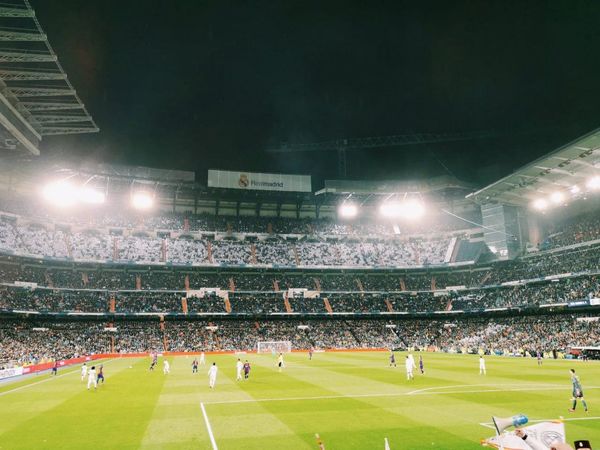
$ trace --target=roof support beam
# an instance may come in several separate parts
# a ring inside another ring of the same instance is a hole
[[[74,103],[52,102],[21,102],[22,105],[28,110],[32,112],[40,111],[44,111],[81,109],[85,106],[81,103]]]
[[[22,18],[35,17],[35,14],[33,10],[29,9],[22,8],[0,7],[0,17],[9,18],[13,17],[16,18]]]
[[[41,135],[56,135],[77,134],[98,132],[99,128],[93,126],[83,127],[85,126],[75,127],[77,126],[69,127],[43,127],[41,131]]]
[[[47,40],[47,36],[42,33],[33,33],[14,31],[0,30],[0,41],[23,42],[42,42]]]
[[[39,123],[43,124],[50,123],[65,123],[86,122],[90,120],[90,116],[76,115],[33,115],[34,119]]]
[[[47,88],[25,87],[14,87],[12,86],[8,88],[15,96],[20,97],[25,97],[64,96],[70,96],[75,95],[75,90],[70,89],[58,88]]]
[[[7,81],[27,81],[50,80],[62,80],[66,79],[66,74],[59,72],[46,72],[32,71],[10,70],[0,69],[0,79]]]
[[[44,53],[18,52],[0,51],[0,62],[56,62],[57,58],[56,55]]]

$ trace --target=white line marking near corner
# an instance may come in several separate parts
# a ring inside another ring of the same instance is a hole
[[[204,403],[201,402],[200,404],[204,419],[205,423],[209,436],[213,450],[218,450],[218,449],[213,433],[208,416],[205,409]]]
[[[56,379],[66,376],[71,374],[80,372],[79,368],[72,371],[67,372],[56,376],[51,376],[42,380],[15,388],[6,391],[0,392],[0,396],[1,396],[27,388]],[[104,364],[112,360],[109,359],[102,363]],[[101,361],[103,360],[98,360]]]

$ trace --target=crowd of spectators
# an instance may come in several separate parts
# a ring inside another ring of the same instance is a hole
[[[554,224],[550,228],[548,236],[541,245],[542,249],[554,248],[576,244],[583,242],[598,240],[600,239],[600,215],[596,212],[569,218],[570,219],[558,224]]]
[[[305,297],[300,290],[290,295],[281,291],[231,291],[228,296],[232,313],[259,314],[281,313],[286,312],[284,297],[287,296],[292,312],[313,313],[326,313],[325,299],[333,312],[355,313],[402,312],[419,313],[435,311],[478,311],[491,308],[537,308],[541,305],[562,304],[587,300],[600,297],[600,282],[597,276],[580,276],[552,281],[548,280],[520,285],[510,285],[455,291],[432,292],[428,291],[412,292],[333,291],[320,293],[314,291]],[[185,291],[151,290],[126,290],[114,292],[103,290],[83,290],[40,288],[36,289],[8,287],[0,290],[0,309],[60,312],[109,312],[108,307],[110,298],[116,298],[115,312],[143,312],[184,313],[181,298],[187,295]],[[224,297],[208,290],[202,299],[191,295],[187,299],[188,312],[226,313]]]
[[[117,209],[108,206],[94,205],[94,208],[86,208],[79,211],[50,209],[42,202],[29,198],[22,198],[13,195],[0,197],[0,211],[6,212],[33,219],[80,226],[102,228],[114,228],[174,231],[255,233],[290,234],[357,235],[374,235],[415,234],[461,230],[475,227],[472,222],[481,223],[481,216],[476,211],[462,214],[470,223],[444,213],[435,214],[430,212],[425,229],[421,224],[383,222],[366,218],[352,221],[339,221],[328,217],[318,218],[271,217],[263,216],[219,216],[203,213],[199,214],[187,213],[151,212],[146,213],[129,211],[125,208]]]
[[[569,315],[453,319],[449,320],[342,320],[338,319],[276,320],[232,320],[165,321],[162,327],[158,321],[118,321],[110,324],[111,328],[106,330],[106,323],[83,321],[0,321],[0,364],[28,364],[55,359],[65,359],[89,354],[114,352],[127,353],[154,351],[175,351],[256,350],[258,341],[291,341],[293,349],[415,348],[452,352],[476,352],[481,349],[487,352],[518,354],[555,351],[564,352],[576,346],[600,346],[600,330],[597,317]]]
[[[251,242],[246,240],[226,239],[208,241],[203,238],[194,239],[186,235],[177,238],[152,236],[140,233],[134,235],[104,234],[97,232],[70,232],[57,228],[51,230],[38,224],[20,225],[11,220],[0,219],[0,249],[11,253],[63,259],[70,258],[88,261],[104,261],[146,263],[201,264],[213,263],[235,265],[261,264],[315,266],[410,266],[444,263],[451,240],[447,237],[409,239],[389,238],[384,241],[367,242],[346,240],[301,240],[291,241],[268,239]]]

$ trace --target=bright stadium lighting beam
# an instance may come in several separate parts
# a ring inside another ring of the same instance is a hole
[[[425,208],[424,204],[420,201],[415,199],[404,201],[403,206],[403,217],[409,220],[416,220],[421,218],[425,213]]]
[[[589,178],[586,184],[587,188],[591,190],[599,190],[600,188],[600,176],[596,176]]]
[[[338,214],[340,217],[347,218],[353,218],[357,216],[358,212],[358,207],[353,203],[344,203],[339,206],[338,210]]]
[[[105,202],[105,196],[104,192],[98,190],[90,187],[84,186],[79,191],[79,198],[81,202],[91,204],[101,204]]]
[[[555,192],[550,195],[550,201],[555,204],[559,204],[563,202],[565,198],[564,194],[562,192],[558,191]]]
[[[402,210],[402,206],[400,202],[394,201],[386,201],[380,205],[379,211],[382,216],[386,218],[397,218],[401,216]]]
[[[54,205],[62,208],[66,208],[74,205],[78,200],[77,189],[72,184],[67,181],[62,180],[60,181],[56,181],[46,184],[42,190],[42,195],[45,200]]]
[[[532,207],[537,210],[539,210],[541,211],[546,209],[548,205],[547,201],[544,199],[541,198],[536,200],[532,203]]]
[[[152,208],[154,204],[154,200],[153,195],[147,192],[143,191],[138,191],[132,194],[131,201],[132,206],[136,209],[143,210],[147,210]]]

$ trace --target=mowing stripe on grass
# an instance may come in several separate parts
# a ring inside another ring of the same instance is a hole
[[[564,385],[560,385],[545,387],[536,387],[530,385],[526,387],[499,389],[471,390],[448,391],[436,392],[429,391],[416,394],[412,392],[404,393],[385,393],[363,394],[334,395],[318,396],[296,397],[269,398],[257,399],[232,400],[209,402],[204,403],[210,405],[248,403],[271,402],[296,401],[324,400],[331,399],[341,399],[389,397],[395,397],[411,395],[434,395],[457,394],[485,393],[490,392],[502,392],[527,391],[534,387],[538,391],[567,390]],[[600,386],[587,386],[585,390],[594,389],[600,389]],[[465,387],[470,387],[467,385],[461,385]]]
[[[218,450],[218,449],[213,433],[212,428],[205,409],[204,403],[201,402],[200,404],[209,436],[213,450]]]
[[[6,391],[0,392],[0,396],[3,396],[10,393],[14,392],[49,381],[60,378],[64,376],[79,372],[80,372],[80,369],[76,369],[65,373],[38,381],[14,388]],[[111,360],[106,361],[107,362]]]

